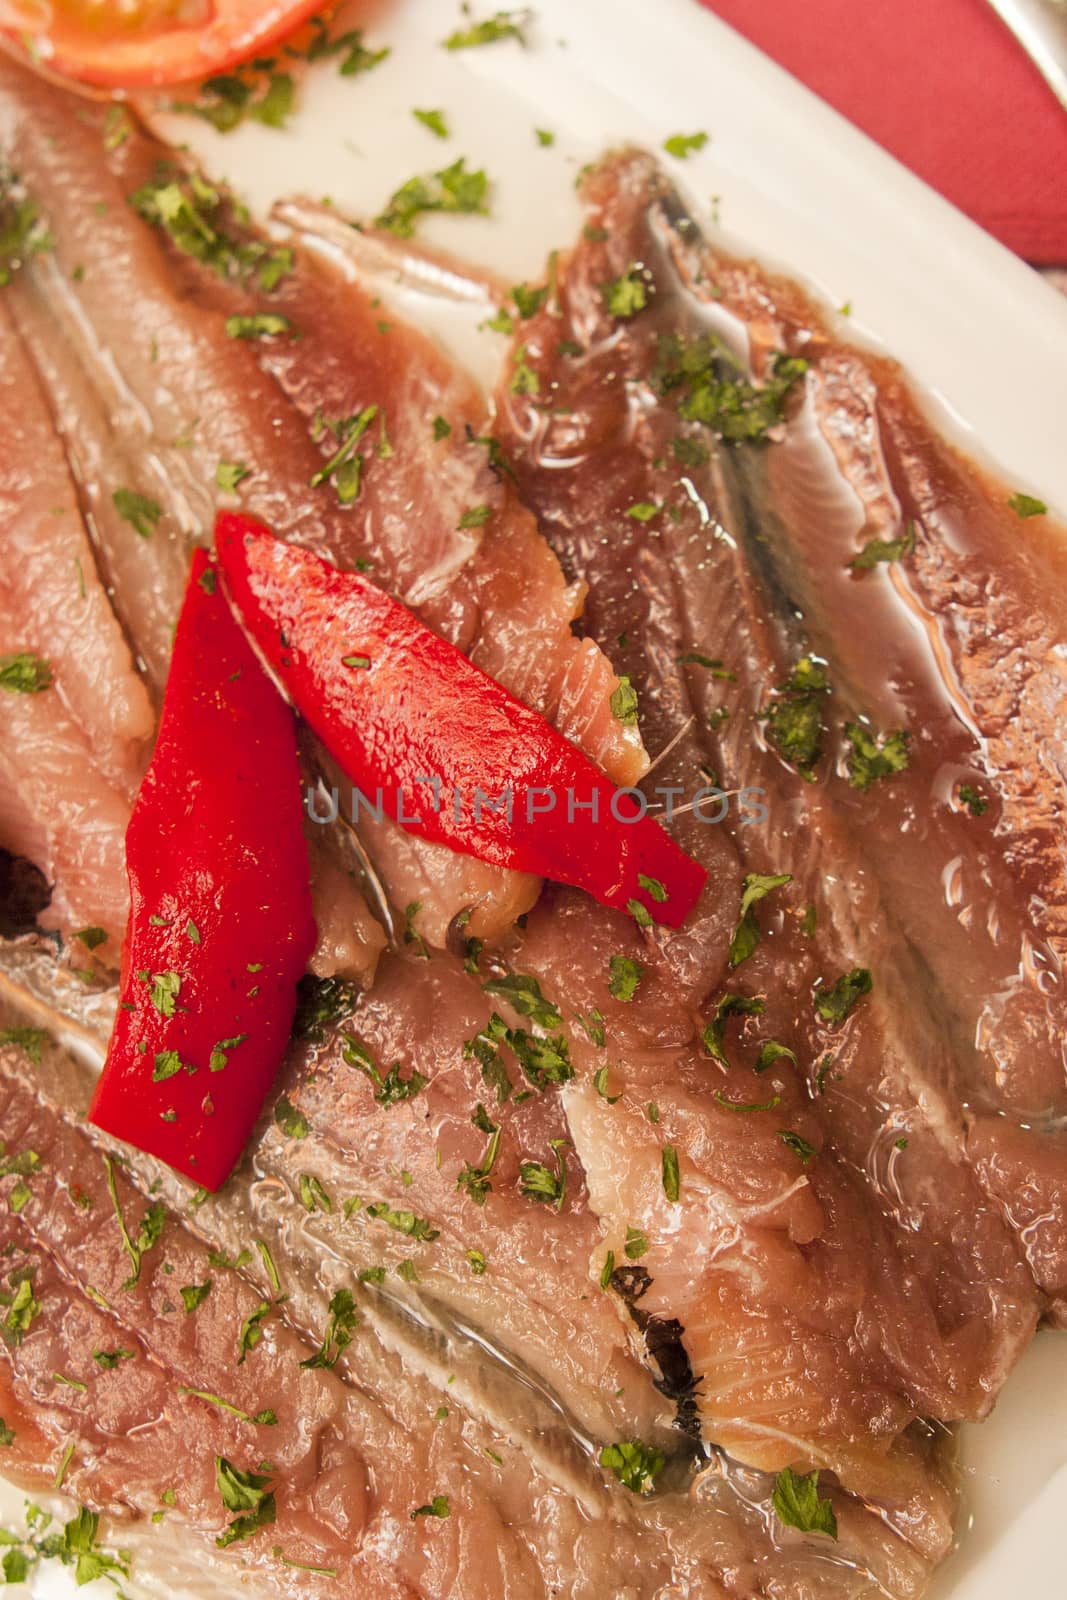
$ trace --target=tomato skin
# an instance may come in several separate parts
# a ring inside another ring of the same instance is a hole
[[[39,8],[25,0],[0,0],[0,30],[20,45],[35,65],[57,76],[104,89],[158,88],[188,82],[227,71],[246,60],[270,50],[323,8],[323,0],[209,0],[209,19],[189,25],[154,24],[132,32],[129,26],[87,26],[60,14],[63,0],[56,0],[49,24],[41,26]]]

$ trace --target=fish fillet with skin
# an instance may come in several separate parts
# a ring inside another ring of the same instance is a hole
[[[0,303],[0,431],[5,439],[0,493],[0,657],[29,655],[46,664],[52,682],[38,692],[21,693],[0,686],[0,844],[33,862],[56,887],[41,923],[68,938],[79,929],[100,928],[116,953],[125,927],[127,908],[123,844],[129,804],[141,776],[154,723],[150,704],[99,578],[66,461],[32,371],[4,307]]]

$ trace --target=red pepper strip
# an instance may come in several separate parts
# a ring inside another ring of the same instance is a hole
[[[315,941],[294,722],[229,610],[206,551],[196,552],[178,626],[156,750],[136,799],[126,837],[131,906],[120,981],[121,998],[107,1059],[89,1114],[92,1123],[169,1164],[211,1191],[219,1187],[231,1171],[254,1125],[286,1048],[295,1012],[295,990]]]
[[[582,888],[605,904],[678,927],[692,910],[706,879],[706,871],[679,848],[630,791],[619,791],[575,745],[363,575],[339,571],[310,551],[278,540],[266,526],[242,514],[222,512],[215,525],[219,559],[234,606],[281,687],[368,802],[377,805],[408,830],[484,860]]]

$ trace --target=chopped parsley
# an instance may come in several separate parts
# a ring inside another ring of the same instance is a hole
[[[717,1003],[712,1017],[703,1030],[702,1039],[704,1047],[708,1054],[725,1065],[729,1065],[724,1046],[725,1023],[731,1016],[753,1016],[762,1014],[766,1005],[762,998],[745,996],[734,993],[727,993]]]
[[[419,109],[415,108],[412,112],[413,117],[439,139],[443,140],[449,138],[449,131],[444,112],[439,109]]]
[[[663,395],[676,392],[681,417],[704,424],[730,443],[759,442],[783,419],[785,399],[794,385],[806,372],[808,363],[802,358],[776,353],[771,360],[769,375],[758,384],[752,381],[724,342],[710,333],[688,343],[679,335],[661,337],[654,383]]]
[[[638,1494],[648,1493],[653,1488],[655,1480],[665,1464],[665,1458],[660,1451],[639,1441],[629,1441],[606,1445],[600,1453],[600,1464],[611,1471],[625,1487]]]
[[[329,430],[338,442],[338,448],[311,478],[310,486],[315,488],[331,480],[339,503],[347,506],[357,499],[360,493],[365,458],[355,452],[355,448],[379,413],[379,406],[371,403],[355,416],[329,423],[320,417],[316,438],[324,428]]]
[[[182,979],[180,975],[172,971],[155,974],[146,969],[142,969],[137,972],[138,979],[149,987],[151,1004],[165,1019],[175,1015],[176,1001],[181,989]]]
[[[44,692],[52,685],[53,677],[51,666],[46,660],[29,651],[0,656],[0,687],[9,692],[27,694]]]
[[[249,1354],[254,1350],[261,1340],[263,1329],[262,1324],[272,1308],[272,1302],[262,1299],[242,1324],[238,1340],[238,1365],[243,1364]]]
[[[309,1213],[320,1211],[326,1214],[332,1213],[332,1203],[328,1194],[318,1177],[306,1172],[299,1175],[299,1194],[301,1202]]]
[[[242,462],[219,461],[216,468],[216,483],[218,488],[225,493],[234,493],[241,482],[250,475],[250,469]]]
[[[218,1041],[214,1046],[209,1057],[209,1070],[214,1073],[223,1070],[228,1063],[228,1054],[245,1042],[249,1037],[247,1032]]]
[[[633,263],[618,279],[608,281],[601,285],[601,296],[605,310],[610,316],[625,320],[631,319],[649,304],[649,288],[639,266]]]
[[[1045,503],[1039,499],[1022,492],[1017,492],[1010,497],[1007,503],[1016,515],[1023,519],[1046,514],[1048,509]]]
[[[626,510],[625,515],[629,518],[645,524],[653,519],[664,509],[660,505],[650,502],[638,502],[633,504]]]
[[[498,1155],[501,1132],[500,1126],[493,1123],[483,1105],[479,1102],[471,1119],[475,1126],[488,1135],[488,1145],[479,1164],[465,1163],[457,1177],[457,1188],[464,1189],[470,1198],[479,1206],[484,1206],[486,1194],[492,1190],[490,1177]]]
[[[501,997],[521,1015],[530,1017],[535,1024],[546,1029],[562,1024],[562,1016],[557,1007],[543,996],[538,980],[532,976],[511,972],[505,976],[491,979],[483,985],[484,992]]]
[[[778,1138],[805,1164],[811,1160],[817,1153],[815,1147],[795,1131],[786,1129],[778,1129]]]
[[[375,225],[403,238],[414,235],[417,218],[425,213],[473,214],[488,215],[489,180],[484,170],[468,171],[465,158],[461,157],[449,166],[429,176],[415,176],[394,192],[383,212],[375,218]]]
[[[147,222],[165,232],[179,250],[214,270],[220,277],[246,279],[253,276],[261,289],[270,292],[293,267],[293,252],[286,247],[274,249],[260,240],[243,241],[228,234],[222,220],[223,194],[195,173],[185,173],[177,164],[159,161],[152,179],[128,197],[131,207]]]
[[[731,940],[729,955],[730,967],[735,968],[751,956],[761,941],[761,934],[756,918],[754,908],[758,902],[776,889],[792,881],[792,874],[786,873],[776,875],[748,874],[743,877],[739,919]]]
[[[297,987],[297,1008],[293,1031],[296,1038],[312,1043],[323,1043],[327,1029],[351,1013],[355,1006],[357,997],[356,986],[349,981],[335,977],[319,978],[309,973],[302,977]]]
[[[514,1088],[509,1074],[500,1054],[501,1044],[507,1042],[509,1029],[497,1013],[493,1013],[487,1025],[472,1039],[464,1041],[464,1057],[478,1059],[484,1081],[495,1091],[498,1104],[503,1104],[510,1098]]]
[[[549,1141],[555,1154],[556,1166],[555,1174],[542,1163],[527,1161],[520,1162],[519,1173],[520,1191],[526,1198],[552,1205],[557,1212],[561,1211],[565,1199],[567,1180],[567,1169],[563,1151],[567,1143],[563,1138]]]
[[[34,255],[53,248],[53,240],[41,217],[36,202],[27,195],[8,170],[0,169],[0,288],[10,282],[16,270]]]
[[[452,430],[450,425],[446,418],[440,415],[435,417],[433,424],[433,436],[435,440],[439,441],[449,436]]]
[[[416,1215],[410,1211],[393,1209],[386,1201],[372,1203],[366,1207],[365,1214],[373,1220],[381,1220],[395,1230],[420,1242],[431,1242],[439,1237],[439,1230],[435,1229],[429,1221]]]
[[[343,1288],[335,1293],[329,1303],[329,1318],[322,1344],[317,1352],[300,1364],[302,1369],[332,1369],[343,1351],[350,1344],[359,1320],[351,1291]]]
[[[228,337],[241,340],[257,340],[261,338],[278,336],[293,331],[293,325],[288,317],[270,311],[249,314],[235,314],[227,317],[225,323],[225,332]]]
[[[213,76],[202,82],[198,101],[173,102],[169,109],[175,112],[194,115],[209,123],[220,133],[229,133],[247,119],[274,128],[283,128],[294,108],[295,98],[295,83],[290,73],[270,71],[256,76],[230,74]]]
[[[661,1158],[662,1184],[664,1193],[669,1201],[673,1203],[678,1203],[680,1195],[680,1173],[677,1149],[669,1143],[662,1147]]]
[[[786,761],[793,765],[805,781],[813,781],[813,770],[821,755],[821,741],[824,730],[823,707],[831,688],[825,666],[806,655],[800,659],[787,680],[776,687],[771,703],[760,715],[764,722],[768,741]]]
[[[0,1296],[0,1304],[6,1305],[7,1309],[0,1328],[6,1341],[17,1346],[42,1309],[34,1295],[31,1277],[26,1276],[13,1287],[13,1294]]]
[[[647,1253],[649,1247],[647,1237],[642,1230],[628,1226],[624,1248],[624,1253],[629,1260],[639,1260]]]
[[[473,1274],[477,1276],[484,1275],[487,1269],[486,1257],[478,1249],[468,1249],[465,1254]]]
[[[453,51],[477,47],[511,38],[517,39],[521,45],[526,46],[525,30],[533,19],[533,13],[529,8],[510,11],[498,11],[491,17],[456,30],[443,41],[444,48]]]
[[[631,958],[617,954],[611,956],[609,966],[609,991],[613,998],[625,1003],[631,1002],[643,978],[645,969],[641,963]]]
[[[196,1284],[181,1287],[179,1291],[186,1313],[192,1313],[200,1306],[210,1293],[213,1286],[211,1279],[201,1284]]]
[[[417,1507],[411,1513],[411,1520],[414,1521],[423,1516],[429,1516],[442,1519],[450,1516],[450,1503],[447,1495],[434,1495],[430,1503]]]
[[[832,1026],[838,1026],[843,1023],[858,1002],[872,991],[872,978],[869,970],[857,967],[839,977],[831,986],[820,981],[814,990],[814,1007],[818,1017]]]
[[[275,1106],[274,1120],[286,1137],[298,1140],[306,1138],[310,1131],[310,1126],[304,1114],[295,1108],[287,1097],[283,1096]]]
[[[355,1067],[374,1084],[374,1097],[377,1103],[389,1107],[413,1098],[426,1086],[427,1079],[413,1067],[408,1078],[401,1077],[401,1062],[394,1062],[383,1075],[365,1046],[352,1033],[344,1032],[343,1037],[342,1055],[346,1063]]]
[[[597,1094],[611,1105],[616,1104],[622,1095],[611,1095],[608,1091],[609,1068],[605,1065],[597,1069],[593,1079],[594,1088]]]
[[[638,720],[638,699],[629,676],[620,676],[618,685],[611,695],[609,703],[612,715],[620,722],[626,725],[636,724]]]
[[[877,780],[898,774],[908,767],[908,746],[910,735],[907,730],[898,730],[882,735],[875,735],[869,728],[858,722],[847,722],[843,730],[850,746],[847,756],[849,782],[852,787],[865,791]]]
[[[736,681],[736,674],[725,667],[723,661],[719,658],[712,658],[702,653],[694,651],[689,651],[677,657],[676,662],[680,665],[698,665],[707,670],[712,678],[728,681]]]
[[[806,1476],[797,1474],[787,1466],[777,1475],[772,1496],[772,1505],[780,1521],[803,1532],[821,1532],[837,1540],[837,1523],[830,1498],[819,1498],[817,1470]]]
[[[481,504],[464,510],[457,524],[457,529],[461,531],[484,526],[489,520],[492,514],[492,507],[487,504]]]
[[[115,1370],[121,1362],[135,1359],[135,1352],[122,1348],[118,1348],[108,1351],[101,1349],[93,1351],[93,1359],[103,1371]]]
[[[543,148],[552,147],[555,143],[556,137],[555,133],[550,130],[535,127],[534,132],[538,145]]]
[[[201,1400],[242,1421],[259,1426],[272,1426],[277,1424],[276,1412],[268,1408],[252,1414],[211,1392],[184,1385],[178,1385],[178,1392]]]
[[[692,154],[700,151],[708,142],[708,133],[700,131],[690,135],[679,134],[673,135],[664,140],[663,149],[670,155],[679,160],[685,160]]]
[[[368,49],[364,44],[362,30],[348,30],[331,38],[325,19],[320,16],[313,16],[309,22],[318,32],[306,52],[306,59],[310,62],[326,58],[343,57],[338,70],[341,77],[356,76],[373,69],[390,55],[390,47],[385,47],[376,51]]]
[[[891,563],[902,559],[913,552],[915,545],[914,524],[909,519],[905,524],[904,533],[895,539],[885,540],[877,537],[867,541],[858,555],[849,562],[850,568],[857,571],[871,570],[880,563]]]
[[[788,1047],[774,1040],[764,1042],[761,1046],[754,1069],[757,1074],[769,1070],[778,1060],[787,1059],[796,1065],[797,1059],[795,1052]]]
[[[274,1493],[269,1489],[269,1476],[236,1468],[226,1457],[216,1456],[215,1461],[217,1487],[226,1510],[232,1513],[239,1513],[215,1542],[219,1548],[226,1548],[232,1543],[246,1539],[263,1527],[273,1524],[276,1519],[276,1505]]]
[[[197,1070],[192,1066],[182,1062],[179,1052],[175,1050],[165,1050],[155,1053],[152,1077],[153,1082],[163,1082],[177,1075],[184,1067],[187,1072],[191,1074]]]
[[[40,1065],[43,1046],[49,1042],[50,1036],[45,1030],[29,1027],[13,1027],[0,1030],[0,1046],[11,1045],[21,1048],[32,1065]]]
[[[143,1256],[158,1242],[162,1234],[166,1219],[165,1209],[161,1203],[153,1202],[147,1209],[135,1237],[131,1235],[125,1220],[118,1196],[114,1162],[110,1155],[103,1156],[108,1190],[119,1227],[123,1245],[131,1262],[131,1275],[122,1285],[123,1290],[131,1290],[137,1283],[140,1276]]]
[[[958,791],[958,796],[961,803],[967,807],[972,816],[980,817],[988,810],[990,803],[989,799],[975,786],[968,784],[960,784]]]
[[[94,926],[90,926],[75,932],[72,937],[83,943],[88,950],[93,951],[108,940],[108,934],[104,929]]]

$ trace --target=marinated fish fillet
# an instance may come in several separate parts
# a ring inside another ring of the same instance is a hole
[[[712,1468],[698,1479],[694,1498],[678,1493],[684,1478],[646,1502],[608,1487],[580,1454],[569,1469],[561,1441],[542,1429],[538,1471],[523,1436],[522,1387],[503,1369],[487,1384],[485,1346],[459,1336],[480,1359],[481,1381],[469,1351],[406,1340],[402,1368],[387,1346],[391,1324],[380,1307],[391,1291],[356,1276],[354,1258],[278,1216],[278,1183],[264,1175],[198,1205],[194,1190],[134,1152],[130,1168],[114,1165],[115,1198],[108,1192],[107,1141],[94,1144],[52,1097],[76,1093],[72,1065],[47,1046],[37,1068],[9,1048],[2,1052],[4,1112],[10,1154],[36,1150],[39,1160],[26,1178],[4,1178],[4,1189],[29,1188],[3,1224],[14,1278],[32,1269],[33,1314],[4,1351],[0,1412],[16,1435],[4,1469],[32,1488],[51,1478],[72,1441],[63,1486],[135,1525],[157,1511],[210,1538],[228,1526],[214,1477],[214,1456],[254,1466],[269,1452],[277,1522],[229,1547],[273,1593],[448,1595],[461,1573],[464,1595],[565,1596],[654,1596],[671,1580],[709,1600],[762,1583],[770,1595],[845,1597],[920,1592],[926,1564],[877,1519],[840,1497],[841,1540],[831,1555],[813,1539],[771,1537],[761,1505],[768,1485]],[[135,1286],[115,1203],[135,1241],[150,1196],[137,1194],[129,1175],[167,1201],[159,1242],[144,1248]],[[349,1344],[319,1344],[328,1321],[326,1298],[343,1283],[358,1309]],[[447,1489],[449,1516],[413,1520],[409,1512]],[[180,1393],[178,1385],[211,1395],[255,1418],[269,1408],[278,1421],[247,1422],[213,1401]],[[520,1433],[511,1438],[501,1410],[508,1402]],[[300,1368],[318,1348],[331,1365]],[[59,1175],[75,1170],[86,1176],[72,1187]],[[566,1496],[551,1481],[576,1477]],[[307,1576],[306,1565],[337,1569]],[[137,1559],[152,1560],[147,1538]],[[175,1483],[175,1452],[184,1466]]]
[[[47,410],[4,307],[0,306],[0,426],[5,442],[0,487],[0,659],[22,661],[35,681],[27,686],[10,665],[0,688],[0,842],[14,854],[32,860],[56,886],[41,924],[64,934],[99,927],[117,953],[126,919],[123,839],[129,803],[140,777],[154,724],[150,703],[100,581],[64,456]]]
[[[558,299],[523,328],[523,361],[534,371],[539,393],[502,391],[496,426],[525,498],[534,506],[565,567],[590,583],[586,623],[618,666],[642,686],[642,716],[661,742],[679,741],[655,778],[690,795],[710,770],[727,790],[760,794],[764,816],[732,813],[703,828],[704,852],[691,813],[688,846],[706,861],[734,855],[733,882],[744,871],[792,875],[761,913],[764,941],[737,971],[705,961],[701,972],[724,992],[763,1002],[748,1032],[793,1050],[798,1067],[780,1055],[766,1074],[705,1062],[706,1088],[751,1111],[747,1120],[778,1121],[798,1071],[820,1137],[798,1124],[804,1144],[822,1151],[812,1163],[811,1185],[827,1156],[866,1177],[867,1204],[901,1294],[896,1315],[878,1317],[863,1340],[896,1368],[896,1382],[920,1410],[942,1417],[983,1415],[1043,1307],[1000,1209],[986,1197],[970,1162],[957,1061],[937,1009],[927,1005],[923,969],[885,909],[873,874],[825,783],[808,784],[786,766],[760,731],[760,713],[806,649],[802,628],[737,532],[735,457],[778,445],[719,446],[712,430],[681,421],[669,397],[655,404],[665,338],[693,341],[708,329],[711,312],[676,266],[676,254],[700,249],[695,230],[647,157],[628,156],[606,164],[587,178],[588,235],[557,271]],[[873,973],[873,993],[840,1028],[824,1024],[813,1007],[814,987],[862,965]],[[630,320],[610,316],[605,291],[636,271],[646,300]],[[696,1373],[716,1358],[712,1338],[693,1349],[687,1340]],[[632,1164],[634,1130],[618,1132],[619,1162]],[[755,1063],[755,1050],[725,1048],[726,1059]],[[709,1389],[708,1422],[714,1437],[723,1425]],[[709,1176],[718,1172],[718,1151],[710,1147],[702,1165]],[[682,936],[682,974],[689,976],[693,953]],[[801,927],[810,904],[816,937]],[[537,972],[542,955],[521,958]]]
[[[617,682],[600,652],[570,633],[582,590],[565,584],[554,559],[489,456],[476,394],[425,338],[397,323],[380,333],[381,318],[343,277],[302,258],[269,289],[216,278],[135,211],[152,211],[142,196],[189,181],[164,148],[132,128],[116,149],[105,150],[104,118],[5,62],[0,67],[0,90],[8,109],[8,155],[50,219],[56,247],[24,270],[25,328],[42,370],[61,371],[72,347],[98,394],[97,411],[117,422],[120,447],[142,475],[130,486],[167,509],[154,533],[183,547],[206,536],[217,498],[216,474],[220,461],[242,465],[236,498],[280,533],[310,544],[343,565],[368,560],[381,583],[412,602],[425,601],[427,620],[559,725],[621,782],[641,773],[647,761],[636,728],[619,722],[609,707]],[[361,827],[397,909],[420,900],[422,937],[443,945],[455,915],[469,912],[471,932],[487,937],[504,930],[537,896],[534,880],[452,855],[362,813]],[[359,498],[342,504],[329,477],[311,486],[338,445],[325,423],[340,427],[371,405],[378,407]],[[143,633],[147,658],[162,664],[174,611],[174,575],[163,592],[143,553],[127,549],[121,561],[141,595],[157,587]],[[291,324],[299,339],[230,337],[226,328],[263,314]],[[118,336],[116,305],[137,303],[141,341]],[[62,406],[72,450],[78,453],[79,376],[67,382],[75,403]],[[267,248],[227,220],[227,249]],[[434,421],[443,408],[452,412],[455,437],[434,441]],[[411,555],[410,522],[417,506],[420,535],[416,558]],[[83,474],[104,497],[91,460]],[[316,411],[318,446],[307,432]],[[417,567],[426,593],[411,588]]]

